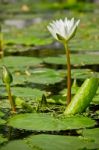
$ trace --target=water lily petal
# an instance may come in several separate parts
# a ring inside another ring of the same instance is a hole
[[[70,20],[66,18],[64,20],[60,19],[55,21],[52,21],[52,23],[49,23],[51,24],[47,27],[48,29],[51,33],[54,38],[60,41],[64,41],[62,40],[66,41],[70,40],[75,34],[77,27],[80,21],[79,19],[75,24],[74,22],[74,18],[73,18]],[[58,38],[61,37],[63,38]]]

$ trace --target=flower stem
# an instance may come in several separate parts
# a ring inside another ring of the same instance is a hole
[[[71,99],[71,71],[70,58],[70,51],[68,47],[68,43],[64,43],[64,46],[66,51],[67,65],[67,105],[70,103]]]
[[[0,33],[0,58],[3,59],[3,44],[2,33]]]
[[[10,84],[6,84],[6,87],[8,94],[9,101],[13,112],[15,113],[16,112],[16,108],[14,102],[12,98],[10,86]]]

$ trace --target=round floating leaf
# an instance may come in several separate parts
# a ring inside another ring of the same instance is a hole
[[[28,143],[31,147],[32,148],[36,150],[40,149],[45,150],[71,150],[73,148],[74,150],[87,149],[94,149],[98,148],[99,144],[97,142],[97,144],[93,142],[89,141],[87,141],[83,138],[76,137],[72,136],[68,136],[52,135],[46,135],[42,134],[40,135],[30,136],[30,137],[26,139],[27,145]]]
[[[44,93],[45,95],[45,91],[40,90],[35,88],[33,89],[28,87],[24,88],[26,87],[11,87],[12,95],[18,97],[26,98],[39,99],[41,98]],[[1,91],[0,94],[2,96],[7,96],[7,95],[6,91],[2,89],[2,93]]]
[[[21,67],[28,67],[37,65],[41,63],[42,62],[41,59],[35,57],[31,57],[19,56],[7,56],[9,57],[5,57],[2,62],[2,60],[0,60],[0,66],[5,65],[9,67],[16,67],[17,69]]]
[[[74,79],[82,79],[82,80],[90,77],[97,76],[98,77],[99,76],[98,72],[94,72],[96,73],[92,72],[92,70],[88,69],[72,69],[71,72],[71,78]],[[60,71],[59,71],[63,76],[67,76],[67,70],[62,70]]]
[[[87,69],[72,69],[71,74],[72,78],[75,79],[86,79],[94,76],[94,72],[91,71],[93,70]],[[97,75],[98,77],[99,75],[96,71],[95,73],[95,77]]]
[[[84,54],[71,54],[71,64],[77,66],[91,65],[95,64],[99,64],[99,55]],[[50,57],[44,58],[44,62],[48,63],[49,64],[57,64],[60,65],[58,64],[66,65],[67,61],[66,60],[66,56],[64,55],[56,57]]]
[[[42,68],[43,69],[39,68],[41,69],[34,69],[33,71],[31,70],[27,70],[28,74],[22,74],[21,72],[21,68],[20,71],[17,75],[17,71],[16,73],[13,73],[13,82],[14,86],[16,84],[20,84],[18,85],[22,84],[29,83],[35,84],[33,83],[38,84],[47,84],[45,85],[54,84],[60,82],[63,80],[63,77],[60,72],[56,71],[52,69]]]
[[[95,121],[89,118],[81,116],[77,116],[61,118],[53,117],[52,115],[48,114],[38,114],[34,113],[28,114],[29,113],[25,114],[21,114],[14,116],[8,120],[8,125],[13,127],[15,128],[28,130],[45,131],[57,131],[69,129],[76,129],[88,127],[94,126],[96,123]]]
[[[10,142],[6,145],[1,147],[0,146],[0,150],[14,150],[12,149],[17,150],[33,150],[28,146],[30,145],[27,145],[24,141],[20,140],[14,140],[16,141]]]
[[[28,76],[30,77],[26,80],[29,82],[40,84],[48,84],[46,85],[50,84],[54,84],[58,82],[60,82],[64,79],[63,78],[60,73],[61,72],[56,71],[52,69],[43,68],[43,69],[34,70],[34,72],[30,75],[32,76]]]
[[[17,140],[9,142],[7,145],[1,147],[1,150],[24,150],[22,149],[27,150],[71,150],[73,148],[74,150],[87,149],[97,149],[99,145],[99,144],[94,143],[93,141],[87,140],[86,139],[72,136],[67,136],[55,135],[51,135],[45,134],[47,135],[41,134],[39,135],[34,135],[27,138],[23,140]]]
[[[31,98],[35,100],[40,99],[41,98],[44,93],[45,95],[45,91],[42,91],[38,89],[33,89],[26,87],[27,88],[21,87],[13,87],[12,90],[13,95],[19,97],[27,98]]]
[[[82,134],[83,134],[84,137],[90,139],[90,140],[95,142],[95,143],[99,145],[99,128],[96,128],[92,129],[87,129],[83,130]],[[98,146],[98,148],[99,148],[99,147]]]

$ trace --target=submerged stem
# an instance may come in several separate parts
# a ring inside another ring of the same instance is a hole
[[[6,87],[8,94],[9,101],[13,112],[16,112],[16,108],[14,102],[12,98],[10,86],[11,85],[7,84]]]
[[[71,99],[71,71],[70,58],[70,51],[68,47],[68,44],[66,43],[64,43],[64,46],[66,51],[67,65],[67,105],[70,103]]]

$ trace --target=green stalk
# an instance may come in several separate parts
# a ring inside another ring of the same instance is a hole
[[[66,51],[67,65],[67,104],[68,106],[71,101],[71,71],[70,58],[70,51],[68,47],[68,43],[64,43],[64,46]]]
[[[16,108],[14,102],[12,98],[10,86],[10,84],[6,84],[6,88],[8,93],[8,98],[13,112],[16,112]]]
[[[0,30],[0,58],[3,59],[3,36]],[[1,29],[0,29],[1,30]]]

